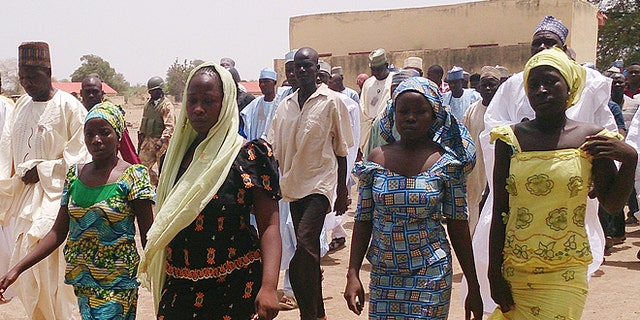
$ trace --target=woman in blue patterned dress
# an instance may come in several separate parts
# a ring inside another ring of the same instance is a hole
[[[467,219],[465,197],[465,180],[475,161],[475,148],[466,128],[458,123],[441,105],[441,98],[437,85],[427,79],[415,77],[402,82],[394,92],[393,104],[387,117],[381,121],[382,134],[390,144],[373,149],[366,161],[357,165],[353,172],[359,177],[359,200],[354,228],[345,296],[349,308],[358,315],[363,310],[364,290],[359,275],[365,253],[371,264],[369,317],[373,319],[447,319],[452,285],[452,261],[449,242],[441,222],[446,217],[449,235],[468,283],[469,294],[465,300],[466,319],[482,317],[482,304],[474,265]],[[396,141],[390,133],[395,124],[401,140]]]
[[[84,130],[85,142],[93,162],[71,166],[66,178],[63,190],[60,210],[51,230],[26,257],[16,264],[0,281],[0,295],[23,272],[46,257],[67,239],[64,253],[67,263],[65,283],[73,285],[82,319],[135,319],[138,285],[136,278],[139,256],[136,248],[134,220],[138,222],[142,243],[146,243],[146,234],[153,220],[152,207],[155,194],[151,187],[147,168],[141,165],[132,165],[118,158],[118,145],[125,127],[124,111],[119,107],[107,101],[93,107],[87,115]]]

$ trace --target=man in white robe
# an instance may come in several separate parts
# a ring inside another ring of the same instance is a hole
[[[360,135],[360,111],[358,103],[335,87],[330,85],[329,88],[334,91],[338,92],[349,113],[349,118],[354,144],[348,149],[347,162],[347,191],[350,192],[351,188],[355,183],[350,173],[354,166],[356,158],[358,154]],[[335,211],[326,215],[324,223],[325,232],[327,233],[331,230],[331,241],[328,248],[332,251],[339,249],[345,246],[346,242],[347,232],[342,226],[344,215],[338,215]],[[341,74],[335,74],[331,76],[332,80],[338,77],[342,78]]]
[[[87,162],[90,158],[84,144],[83,127],[86,109],[74,96],[51,87],[51,71],[48,44],[41,42],[29,42],[19,45],[19,81],[27,93],[18,99],[12,121],[7,122],[0,141],[0,176],[0,220],[6,226],[11,224],[15,246],[10,263],[11,267],[28,254],[50,230],[58,214],[62,190],[67,172],[72,164]],[[62,249],[58,249],[49,256],[22,274],[13,285],[30,319],[73,319],[77,317],[77,302],[72,286],[63,283],[66,265]]]
[[[261,70],[259,78],[259,85],[263,95],[251,101],[240,113],[243,125],[242,132],[247,140],[253,140],[261,137],[267,134],[265,130],[267,122],[271,121],[270,116],[271,118],[275,114],[274,110],[277,106],[274,101],[276,97],[276,88],[277,74],[273,69],[265,68]]]
[[[475,89],[464,88],[463,84],[466,81],[463,74],[464,72],[462,68],[454,66],[451,70],[447,72],[447,82],[449,85],[450,90],[442,95],[442,105],[459,121],[461,121],[468,107],[475,102],[482,99],[480,95]]]
[[[479,135],[485,129],[484,118],[487,108],[494,96],[500,84],[500,71],[494,67],[489,66],[485,66],[481,69],[479,91],[482,99],[475,102],[467,109],[462,119],[462,123],[466,126],[476,146],[476,164],[467,178],[467,193],[468,215],[469,229],[473,237],[480,212],[483,196],[487,183],[487,178],[485,172],[483,154],[483,148],[479,139]]]
[[[360,98],[359,94],[354,90],[344,85],[344,79],[343,70],[341,66],[331,67],[331,77],[327,84],[329,88],[333,90],[341,93],[346,95],[354,101],[359,104]]]
[[[523,72],[513,75],[501,85],[489,105],[485,115],[485,129],[480,136],[481,145],[485,148],[484,153],[485,168],[489,187],[493,188],[494,145],[489,143],[489,131],[493,128],[500,125],[506,125],[533,119],[535,114],[529,103],[524,90]],[[599,72],[585,67],[587,74],[585,88],[578,103],[565,111],[567,117],[573,120],[597,124],[602,126],[611,131],[617,132],[617,125],[608,105],[610,94],[611,80],[603,76]],[[480,216],[473,238],[473,247],[477,273],[486,277],[478,277],[486,312],[493,312],[496,306],[490,296],[489,282],[487,277],[488,261],[489,234],[493,208],[493,195],[489,194]],[[540,23],[533,34],[531,46],[531,55],[554,46],[566,47],[565,42],[569,31],[562,23],[551,16],[547,16]],[[588,200],[585,222],[594,261],[589,265],[588,274],[595,272],[599,267],[603,259],[604,253],[605,238],[597,216],[597,209],[598,205],[596,200]]]
[[[11,227],[5,227],[0,223],[0,275],[6,273],[9,269],[9,264],[15,243],[12,238]],[[7,119],[11,121],[15,105],[12,100],[4,96],[0,95],[0,137]],[[9,291],[3,294],[4,298],[8,300],[15,296],[14,290],[9,288]],[[0,88],[1,86],[1,77],[0,79]]]
[[[370,77],[364,82],[360,98],[360,104],[361,114],[360,119],[361,123],[360,128],[360,149],[363,153],[368,144],[372,123],[376,116],[384,110],[388,101],[391,97],[391,83],[393,74],[389,70],[385,49],[377,49],[370,53],[369,58],[372,77]]]

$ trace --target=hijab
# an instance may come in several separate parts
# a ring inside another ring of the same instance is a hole
[[[186,84],[181,109],[178,117],[174,134],[170,141],[163,165],[157,192],[157,212],[153,224],[147,234],[147,242],[139,268],[138,278],[141,283],[152,290],[154,297],[154,304],[157,311],[162,289],[166,276],[166,247],[180,231],[192,223],[217,192],[225,180],[233,162],[243,144],[243,138],[238,134],[239,122],[235,83],[228,69],[208,61],[195,68],[190,74]],[[180,165],[187,150],[196,138],[197,134],[189,122],[186,109],[187,91],[194,76],[201,70],[208,67],[214,67],[222,83],[223,95],[222,107],[217,121],[209,131],[206,137],[195,149],[192,162],[181,177],[176,181]]]

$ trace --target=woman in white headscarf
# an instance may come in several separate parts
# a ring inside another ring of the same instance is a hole
[[[276,293],[281,251],[281,243],[278,225],[278,200],[280,196],[276,163],[268,143],[259,139],[246,143],[238,133],[238,117],[235,85],[231,75],[226,69],[212,63],[205,63],[194,69],[189,76],[177,125],[166,155],[158,188],[158,212],[148,235],[148,242],[140,268],[139,278],[144,285],[151,283],[158,318],[165,319],[271,319],[275,317],[279,308]],[[252,212],[256,217],[259,233],[249,223],[249,216]]]

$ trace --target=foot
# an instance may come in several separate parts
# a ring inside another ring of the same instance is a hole
[[[335,251],[342,248],[346,246],[346,244],[345,246],[346,241],[345,237],[339,237],[341,238],[336,238],[331,241],[329,245],[329,252]]]
[[[636,224],[638,223],[638,219],[633,216],[629,216],[625,221],[625,224],[630,225]]]
[[[618,237],[612,237],[613,245],[618,245],[624,243],[625,239],[626,241],[626,236],[622,236]]]
[[[280,310],[290,310],[298,308],[298,305],[296,300],[294,296],[283,295],[283,296],[279,302]]]

